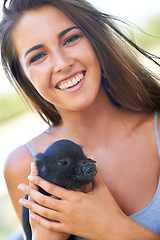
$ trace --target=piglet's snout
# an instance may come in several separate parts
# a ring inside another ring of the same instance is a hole
[[[87,164],[83,166],[82,169],[83,175],[88,178],[90,178],[96,175],[97,172],[95,164]]]

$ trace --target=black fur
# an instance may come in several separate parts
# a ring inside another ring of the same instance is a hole
[[[39,172],[39,176],[48,181],[55,184],[68,189],[77,190],[81,188],[81,186],[85,185],[92,181],[92,179],[96,174],[97,172],[94,160],[90,159],[85,156],[81,147],[75,143],[69,140],[59,140],[50,145],[43,153],[39,153],[35,155],[34,160],[36,164],[37,168]],[[22,219],[23,227],[27,240],[32,240],[32,233],[31,228],[29,222],[29,211],[26,207],[22,207]],[[40,192],[46,195],[51,195],[43,190],[43,189],[39,188]],[[77,237],[72,235],[68,238],[71,240]],[[25,198],[28,198],[27,194]],[[85,238],[80,238],[83,239]]]

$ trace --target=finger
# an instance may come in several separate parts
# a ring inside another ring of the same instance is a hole
[[[38,170],[35,163],[33,161],[31,164],[31,175],[38,175]]]
[[[104,191],[104,188],[108,189],[101,176],[98,170],[97,173],[95,177],[93,178],[92,183],[92,189],[91,194],[95,193],[96,192],[102,190],[100,191]]]
[[[48,196],[44,195],[38,191],[24,184],[21,184],[17,187],[26,194],[30,196],[30,198],[34,200],[37,203],[45,207],[57,210],[58,211],[62,211],[62,205],[63,207],[61,200],[62,202],[62,200],[54,198],[53,198],[50,196]]]
[[[54,221],[55,222],[51,221],[47,220],[49,219],[44,218],[39,215],[35,213],[33,213],[32,212],[31,217],[34,221],[38,223],[45,228],[52,231],[63,232],[70,233],[66,231],[63,223]]]
[[[94,177],[92,181],[94,187],[101,185],[101,184],[103,181],[103,180],[98,170],[97,169],[97,173]]]
[[[38,171],[36,166],[34,162],[32,162],[31,165],[31,175],[33,176],[37,176],[38,175]],[[37,186],[33,183],[30,181],[29,180],[29,184],[33,189],[37,189]]]
[[[65,200],[67,200],[71,198],[71,192],[72,192],[74,191],[70,190],[64,188],[51,183],[37,176],[33,176],[32,175],[28,176],[29,181],[30,181],[35,184],[39,186],[47,192],[51,194],[52,195],[56,196],[58,198]]]
[[[92,182],[90,182],[90,183],[81,187],[80,190],[77,190],[82,192],[85,193],[89,193],[91,191],[92,187]]]
[[[32,162],[31,165],[31,175],[36,176],[38,175],[38,171],[36,166],[34,162]],[[29,181],[29,186],[36,190],[38,190],[38,187],[33,183]],[[33,198],[32,200],[30,196],[29,195],[29,199],[33,201]]]
[[[61,220],[61,213],[52,209],[47,208],[40,205],[32,201],[27,200],[22,198],[23,199],[20,199],[19,203],[23,206],[24,206],[32,211],[32,212],[36,213],[41,216],[50,220],[59,221]]]

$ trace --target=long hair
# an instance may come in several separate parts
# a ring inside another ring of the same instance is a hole
[[[59,9],[81,29],[92,45],[99,61],[102,71],[102,83],[111,101],[118,107],[136,111],[154,111],[160,109],[160,86],[158,82],[158,78],[141,65],[130,49],[130,45],[134,49],[160,66],[154,59],[154,56],[148,53],[139,47],[132,41],[115,25],[113,16],[105,14],[94,8],[91,4],[84,0],[9,0],[11,1],[5,0],[3,7],[3,17],[0,24],[1,46],[1,51],[2,63],[9,79],[20,95],[23,96],[30,106],[36,109],[45,122],[57,124],[61,118],[58,112],[53,104],[45,100],[38,92],[29,80],[27,79],[19,62],[12,38],[12,34],[16,25],[27,11],[37,9],[47,5],[55,7]]]

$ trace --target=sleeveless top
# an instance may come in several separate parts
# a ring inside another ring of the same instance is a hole
[[[139,211],[129,216],[132,220],[143,226],[148,229],[159,234],[160,234],[160,176],[159,178],[158,186],[154,196],[149,204]],[[154,126],[155,134],[157,145],[159,157],[160,159],[160,141],[158,129],[158,114],[157,110],[154,114]],[[25,144],[25,145],[33,156],[36,154],[29,144]],[[76,237],[76,235],[74,239],[83,239],[85,238]]]
[[[159,234],[160,234],[160,175],[157,189],[155,194],[150,203],[145,207],[139,211],[129,216],[131,219],[148,229]],[[156,139],[159,157],[160,159],[160,140],[158,130],[158,112],[155,112],[154,115],[154,126]]]

